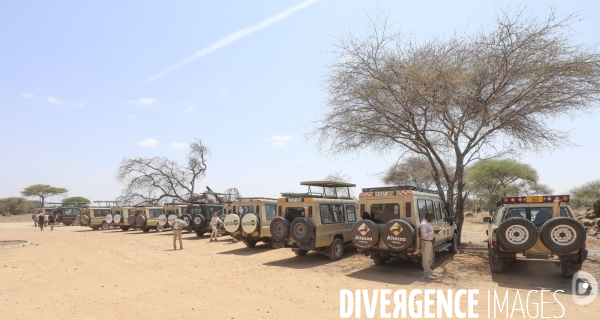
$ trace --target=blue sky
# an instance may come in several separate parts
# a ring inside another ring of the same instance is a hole
[[[396,156],[344,155],[321,154],[305,136],[324,109],[326,96],[322,79],[333,56],[327,53],[337,41],[333,38],[347,32],[362,32],[368,21],[367,15],[383,9],[401,29],[415,32],[417,38],[468,31],[490,23],[496,4],[484,1],[357,1],[324,0],[311,3],[300,1],[139,1],[5,1],[0,6],[0,112],[0,165],[0,197],[18,196],[23,188],[39,182],[69,189],[69,196],[84,196],[93,200],[110,200],[118,196],[122,186],[115,181],[114,175],[122,158],[162,156],[183,161],[187,152],[186,144],[200,138],[212,151],[206,179],[200,185],[207,185],[217,191],[236,186],[243,195],[276,197],[283,191],[301,191],[300,181],[318,179],[338,170],[350,176],[359,188],[381,185],[378,175],[396,160]],[[572,132],[572,138],[580,147],[563,147],[541,154],[526,152],[517,160],[531,164],[538,170],[542,182],[561,193],[585,182],[600,178],[597,128],[600,121],[600,112],[573,118],[558,119],[556,125]],[[600,4],[594,1],[558,2],[559,14],[583,9],[586,19],[574,25],[581,43],[599,43]],[[251,27],[303,3],[304,7],[251,33],[246,33],[179,68],[150,81],[156,75],[233,34]],[[530,4],[534,13],[547,14],[550,4],[509,1],[512,6]]]

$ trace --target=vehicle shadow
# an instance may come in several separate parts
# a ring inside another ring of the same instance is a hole
[[[243,256],[248,256],[262,253],[271,251],[273,248],[268,244],[263,244],[261,245],[256,245],[256,246],[252,248],[246,247],[236,249],[217,253],[218,254],[234,255]]]
[[[264,263],[263,265],[283,267],[295,269],[306,269],[323,266],[332,263],[337,262],[332,260],[328,257],[323,254],[317,252],[311,251],[305,256],[296,256],[290,248],[284,248],[278,250],[286,250],[290,253],[290,258]],[[353,246],[345,246],[343,257],[338,261],[344,261],[356,255],[357,251]]]

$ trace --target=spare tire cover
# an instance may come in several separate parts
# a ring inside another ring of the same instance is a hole
[[[172,226],[175,219],[176,220],[178,218],[176,214],[171,214],[167,217],[167,221],[170,226]]]
[[[192,224],[192,219],[191,215],[187,214],[184,215],[180,218],[188,224]]]
[[[133,226],[134,224],[135,226],[135,215],[129,215],[127,220],[129,225]]]
[[[586,241],[586,231],[579,221],[568,217],[555,217],[545,222],[540,230],[540,237],[543,244],[549,249],[555,252],[562,253],[568,253],[579,249]]]
[[[378,227],[373,221],[369,220],[359,220],[352,225],[350,233],[351,239],[356,248],[363,250],[369,249],[373,247],[378,244],[379,238],[379,232]]]
[[[244,231],[249,234],[259,230],[259,218],[254,214],[252,214],[248,213],[243,216],[241,225],[242,225],[243,232]]]
[[[88,225],[90,220],[89,217],[90,216],[85,215],[81,215],[81,224],[84,225]]]
[[[81,225],[82,224],[81,221],[81,215],[77,215],[76,218],[76,223],[77,225]]]
[[[159,224],[162,228],[167,222],[167,218],[165,214],[161,214],[158,218],[157,221],[158,219],[158,226]]]
[[[288,220],[282,217],[275,217],[271,222],[270,227],[270,231],[272,238],[278,241],[284,241],[288,240],[289,235],[290,231],[290,224]]]
[[[109,224],[113,222],[113,216],[110,214],[109,213],[106,217],[105,221]]]
[[[313,234],[313,225],[311,221],[304,217],[298,217],[293,220],[290,225],[290,233],[292,237],[296,242],[301,243],[307,242],[311,238]]]
[[[135,216],[135,222],[136,226],[141,226],[145,225],[146,221],[146,217],[142,214],[137,214],[139,215]]]
[[[195,226],[200,226],[204,224],[205,220],[204,216],[203,216],[200,214],[195,214],[193,217],[192,221]]]
[[[512,251],[524,251],[534,246],[538,238],[538,234],[535,225],[530,221],[524,218],[515,217],[513,218],[509,218],[500,223],[497,229],[497,238],[500,246],[505,249]]]
[[[393,219],[384,225],[381,231],[381,237],[383,241],[389,249],[397,251],[402,251],[407,249],[411,247],[414,241],[415,235],[415,230],[411,224],[403,220],[399,219]]]
[[[229,214],[225,216],[224,221],[224,227],[227,232],[232,233],[238,231],[240,226],[240,219],[238,215],[236,214]]]
[[[121,215],[119,214],[115,214],[113,217],[113,222],[117,224],[121,223]]]

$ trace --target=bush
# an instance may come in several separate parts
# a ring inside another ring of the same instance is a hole
[[[581,186],[575,188],[570,191],[571,197],[571,202],[572,206],[577,207],[591,207],[594,202],[600,198],[600,180],[594,180],[596,181],[589,182]]]
[[[0,199],[0,215],[15,215],[29,213],[33,207],[35,207],[37,201],[30,201],[24,198],[20,197],[11,197],[7,198]]]

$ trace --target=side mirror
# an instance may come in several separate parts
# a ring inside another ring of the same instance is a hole
[[[484,217],[483,220],[483,222],[491,223],[491,218],[489,217]]]

